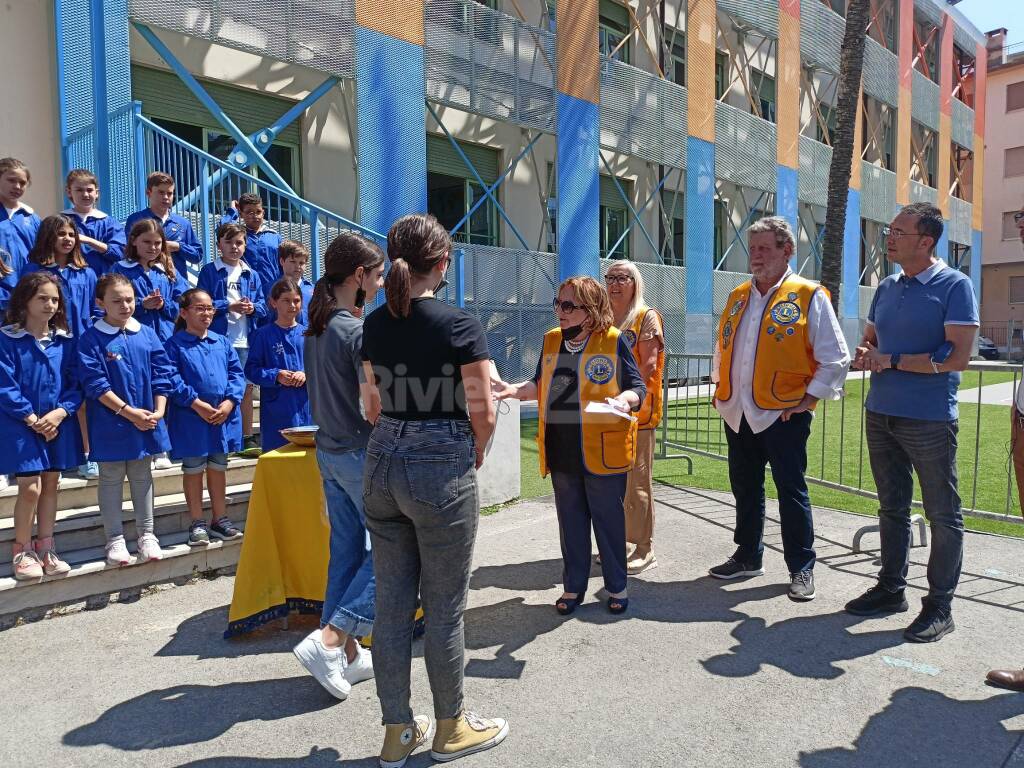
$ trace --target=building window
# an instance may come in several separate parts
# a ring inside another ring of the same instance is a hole
[[[752,91],[751,97],[760,112],[759,116],[763,119],[775,123],[776,115],[776,96],[775,79],[762,71],[751,67],[750,74],[750,83]]]
[[[499,246],[500,242],[497,209],[493,201],[486,197],[484,188],[476,179],[447,138],[427,135],[427,208],[452,234],[454,241],[480,245]],[[490,148],[460,142],[459,146],[485,184],[492,185],[497,178],[499,152]],[[478,202],[481,203],[467,219],[463,221]]]
[[[1022,109],[1024,109],[1024,81],[1015,83],[1008,84],[1006,90],[1006,112]]]
[[[729,83],[729,56],[725,53],[720,51],[716,51],[715,62],[715,96],[716,100],[721,100],[724,96]]]
[[[630,180],[620,179],[613,181],[611,177],[600,175],[600,221],[599,244],[601,258],[618,259],[631,259],[630,237],[627,231],[630,224],[630,215],[624,197],[631,200],[633,184]],[[623,189],[621,194],[615,182]]]
[[[685,239],[684,235],[685,219],[685,205],[683,191],[662,190],[662,200],[663,212],[660,218],[660,227],[662,242],[662,259],[665,264],[680,266],[685,266]]]
[[[1002,240],[1007,241],[1017,240],[1021,239],[1021,234],[1014,217],[1021,211],[1011,211],[1002,213]]]
[[[815,119],[816,133],[816,137],[819,142],[833,147],[835,140],[835,134],[837,126],[837,111],[836,107],[826,104],[820,104],[819,109],[821,120]]]
[[[686,56],[685,31],[667,25],[663,31],[665,49],[668,53],[668,60],[665,72],[665,77],[680,86],[686,86]]]
[[[1015,277],[1011,276],[1009,279],[1009,304],[1024,304],[1024,276],[1019,276]]]
[[[1004,156],[1004,177],[1011,177],[1024,175],[1024,146],[1020,146],[1006,149]]]
[[[630,63],[630,42],[628,38],[630,31],[630,25],[628,12],[625,7],[609,0],[601,0],[599,14],[599,36],[600,54],[602,58],[612,58],[626,63]]]
[[[724,201],[716,197],[714,201],[714,230],[713,235],[714,269],[721,269],[725,266],[722,263],[724,257],[725,247],[725,235],[729,213]]]

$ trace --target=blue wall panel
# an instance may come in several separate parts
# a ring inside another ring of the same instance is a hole
[[[848,193],[844,235],[843,270],[841,296],[841,314],[844,319],[855,319],[859,317],[859,298],[861,245],[861,194],[859,190],[850,189]]]
[[[600,275],[599,252],[599,208],[600,204],[599,165],[599,105],[564,94],[557,95],[558,119],[557,170],[557,237],[558,269],[560,281],[575,275],[588,275],[596,278]]]
[[[790,224],[795,236],[799,242],[798,184],[797,170],[779,164],[777,171],[776,215],[785,218]],[[795,270],[797,266],[797,255],[795,251],[791,260],[791,267]]]
[[[687,139],[687,164],[685,201],[686,225],[685,229],[686,299],[686,310],[688,314],[695,313],[708,314],[712,312],[713,289],[712,274],[714,269],[715,215],[714,197],[715,193],[715,145],[690,135]]]
[[[949,241],[948,236],[950,225],[950,221],[947,219],[943,221],[944,226],[942,235],[936,245],[935,255],[948,263],[950,262]]]
[[[982,254],[982,232],[979,230],[973,230],[970,257],[970,277],[973,284],[977,300],[980,305],[982,294],[982,269],[983,265]]]

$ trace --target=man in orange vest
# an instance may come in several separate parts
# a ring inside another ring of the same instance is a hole
[[[762,563],[765,508],[765,466],[770,465],[778,493],[784,555],[790,577],[789,598],[806,601],[815,598],[813,571],[815,560],[812,512],[805,478],[806,450],[815,405],[819,399],[839,399],[850,359],[848,348],[825,289],[793,273],[788,265],[795,250],[795,238],[786,219],[772,216],[759,220],[748,229],[751,279],[733,290],[719,323],[712,378],[717,384],[714,403],[725,423],[731,486],[736,502],[735,552],[726,562],[710,569],[711,576],[726,579],[764,574]]]

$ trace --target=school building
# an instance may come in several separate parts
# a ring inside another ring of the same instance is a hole
[[[272,226],[311,245],[315,264],[334,231],[355,225],[383,234],[398,215],[428,209],[450,228],[462,248],[453,288],[480,317],[505,378],[533,374],[542,332],[553,323],[550,304],[560,276],[600,272],[601,259],[630,258],[641,264],[651,303],[664,311],[671,352],[710,353],[713,323],[731,289],[747,276],[745,226],[768,212],[787,217],[800,237],[794,269],[818,278],[846,0],[287,0],[249,4],[211,0],[27,0],[0,8],[0,40],[19,71],[7,80],[3,153],[25,158],[34,173],[28,200],[44,213],[61,205],[60,177],[69,166],[95,168],[104,186],[105,205],[122,218],[141,204],[141,179],[157,168],[176,175],[181,207],[208,244],[217,212],[240,191],[259,189]],[[891,272],[880,230],[900,206],[917,200],[938,204],[948,223],[939,254],[971,276],[979,293],[982,270],[982,139],[985,122],[986,38],[944,0],[872,0],[845,234],[841,318],[851,339],[858,334],[877,281]]]

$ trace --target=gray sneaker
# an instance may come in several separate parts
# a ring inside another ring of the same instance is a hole
[[[205,520],[194,520],[190,525],[187,543],[191,547],[206,546],[210,544],[210,538]]]
[[[812,570],[805,570],[791,574],[791,584],[787,594],[789,598],[796,601],[809,601],[814,599],[816,595],[815,590],[813,574]]]

